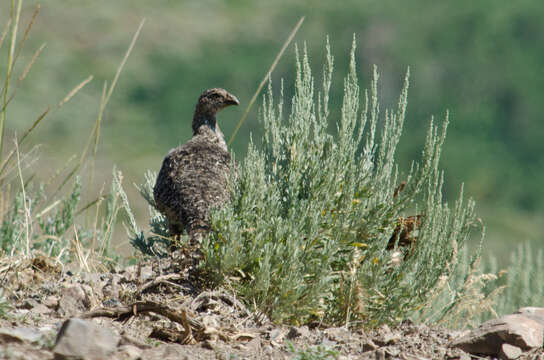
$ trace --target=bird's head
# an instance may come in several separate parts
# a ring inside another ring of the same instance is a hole
[[[232,105],[239,105],[238,99],[233,95],[221,88],[215,88],[204,91],[200,96],[196,106],[193,121],[193,131],[195,132],[201,125],[208,125],[214,128],[216,121],[215,116],[217,112],[226,107]]]

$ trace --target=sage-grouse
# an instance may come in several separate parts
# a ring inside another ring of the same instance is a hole
[[[154,187],[154,198],[158,210],[164,214],[168,221],[170,236],[181,235],[186,230],[192,243],[199,240],[209,229],[209,208],[223,204],[228,198],[227,180],[230,170],[230,156],[223,135],[216,121],[216,113],[227,106],[234,105],[240,105],[238,99],[224,89],[214,88],[205,91],[200,97],[196,106],[192,123],[193,136],[187,143],[170,150],[163,162]]]

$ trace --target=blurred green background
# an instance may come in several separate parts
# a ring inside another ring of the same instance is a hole
[[[33,144],[42,144],[42,155],[37,167],[45,179],[65,164],[71,155],[80,153],[96,119],[103,82],[111,81],[141,18],[146,18],[145,25],[106,110],[96,165],[98,173],[94,186],[97,191],[110,177],[113,163],[124,172],[126,188],[144,226],[146,218],[144,200],[137,195],[131,183],[141,183],[146,169],[158,170],[167,151],[190,138],[193,107],[200,93],[209,87],[225,87],[240,99],[242,106],[225,110],[220,116],[221,126],[228,139],[255,90],[297,20],[305,14],[306,19],[295,40],[301,46],[306,43],[319,85],[326,35],[330,37],[336,68],[332,94],[332,119],[337,118],[353,33],[357,36],[358,71],[361,85],[367,88],[374,63],[379,66],[382,106],[395,106],[407,66],[412,71],[406,126],[398,154],[401,169],[407,170],[412,159],[418,159],[431,115],[441,120],[449,109],[451,122],[443,154],[442,166],[446,173],[446,193],[452,199],[464,181],[466,194],[476,199],[481,217],[487,228],[487,246],[502,259],[520,242],[531,241],[540,245],[543,237],[544,192],[540,189],[544,181],[544,123],[541,119],[544,89],[544,3],[522,0],[514,2],[493,0],[444,2],[418,0],[406,1],[253,1],[245,0],[215,1],[73,0],[44,2],[16,71],[19,74],[36,49],[44,42],[48,45],[8,108],[7,133],[23,132],[48,105],[55,105],[77,84],[92,73],[95,79],[59,111],[46,119],[33,134]],[[262,133],[258,117],[258,106],[254,106],[231,148],[239,159],[244,156],[250,132],[257,141]],[[286,96],[290,97],[294,72],[294,49],[291,45],[272,76],[276,88],[281,77],[286,80]],[[26,0],[23,4],[21,36],[37,1]],[[7,23],[11,1],[0,2],[0,26]],[[7,61],[1,60],[0,74],[5,75]],[[0,56],[7,57],[7,44],[3,45]],[[9,137],[4,147],[14,146]]]

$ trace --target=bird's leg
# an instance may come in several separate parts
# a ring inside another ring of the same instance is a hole
[[[170,249],[171,252],[174,251],[180,247],[181,243],[181,237],[183,233],[184,229],[183,228],[179,223],[170,221],[169,220],[168,225],[169,234],[171,238]]]

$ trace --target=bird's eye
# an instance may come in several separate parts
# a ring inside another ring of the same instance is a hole
[[[214,94],[211,94],[211,96],[213,99],[217,99],[221,96],[220,95],[216,93],[212,93]]]

